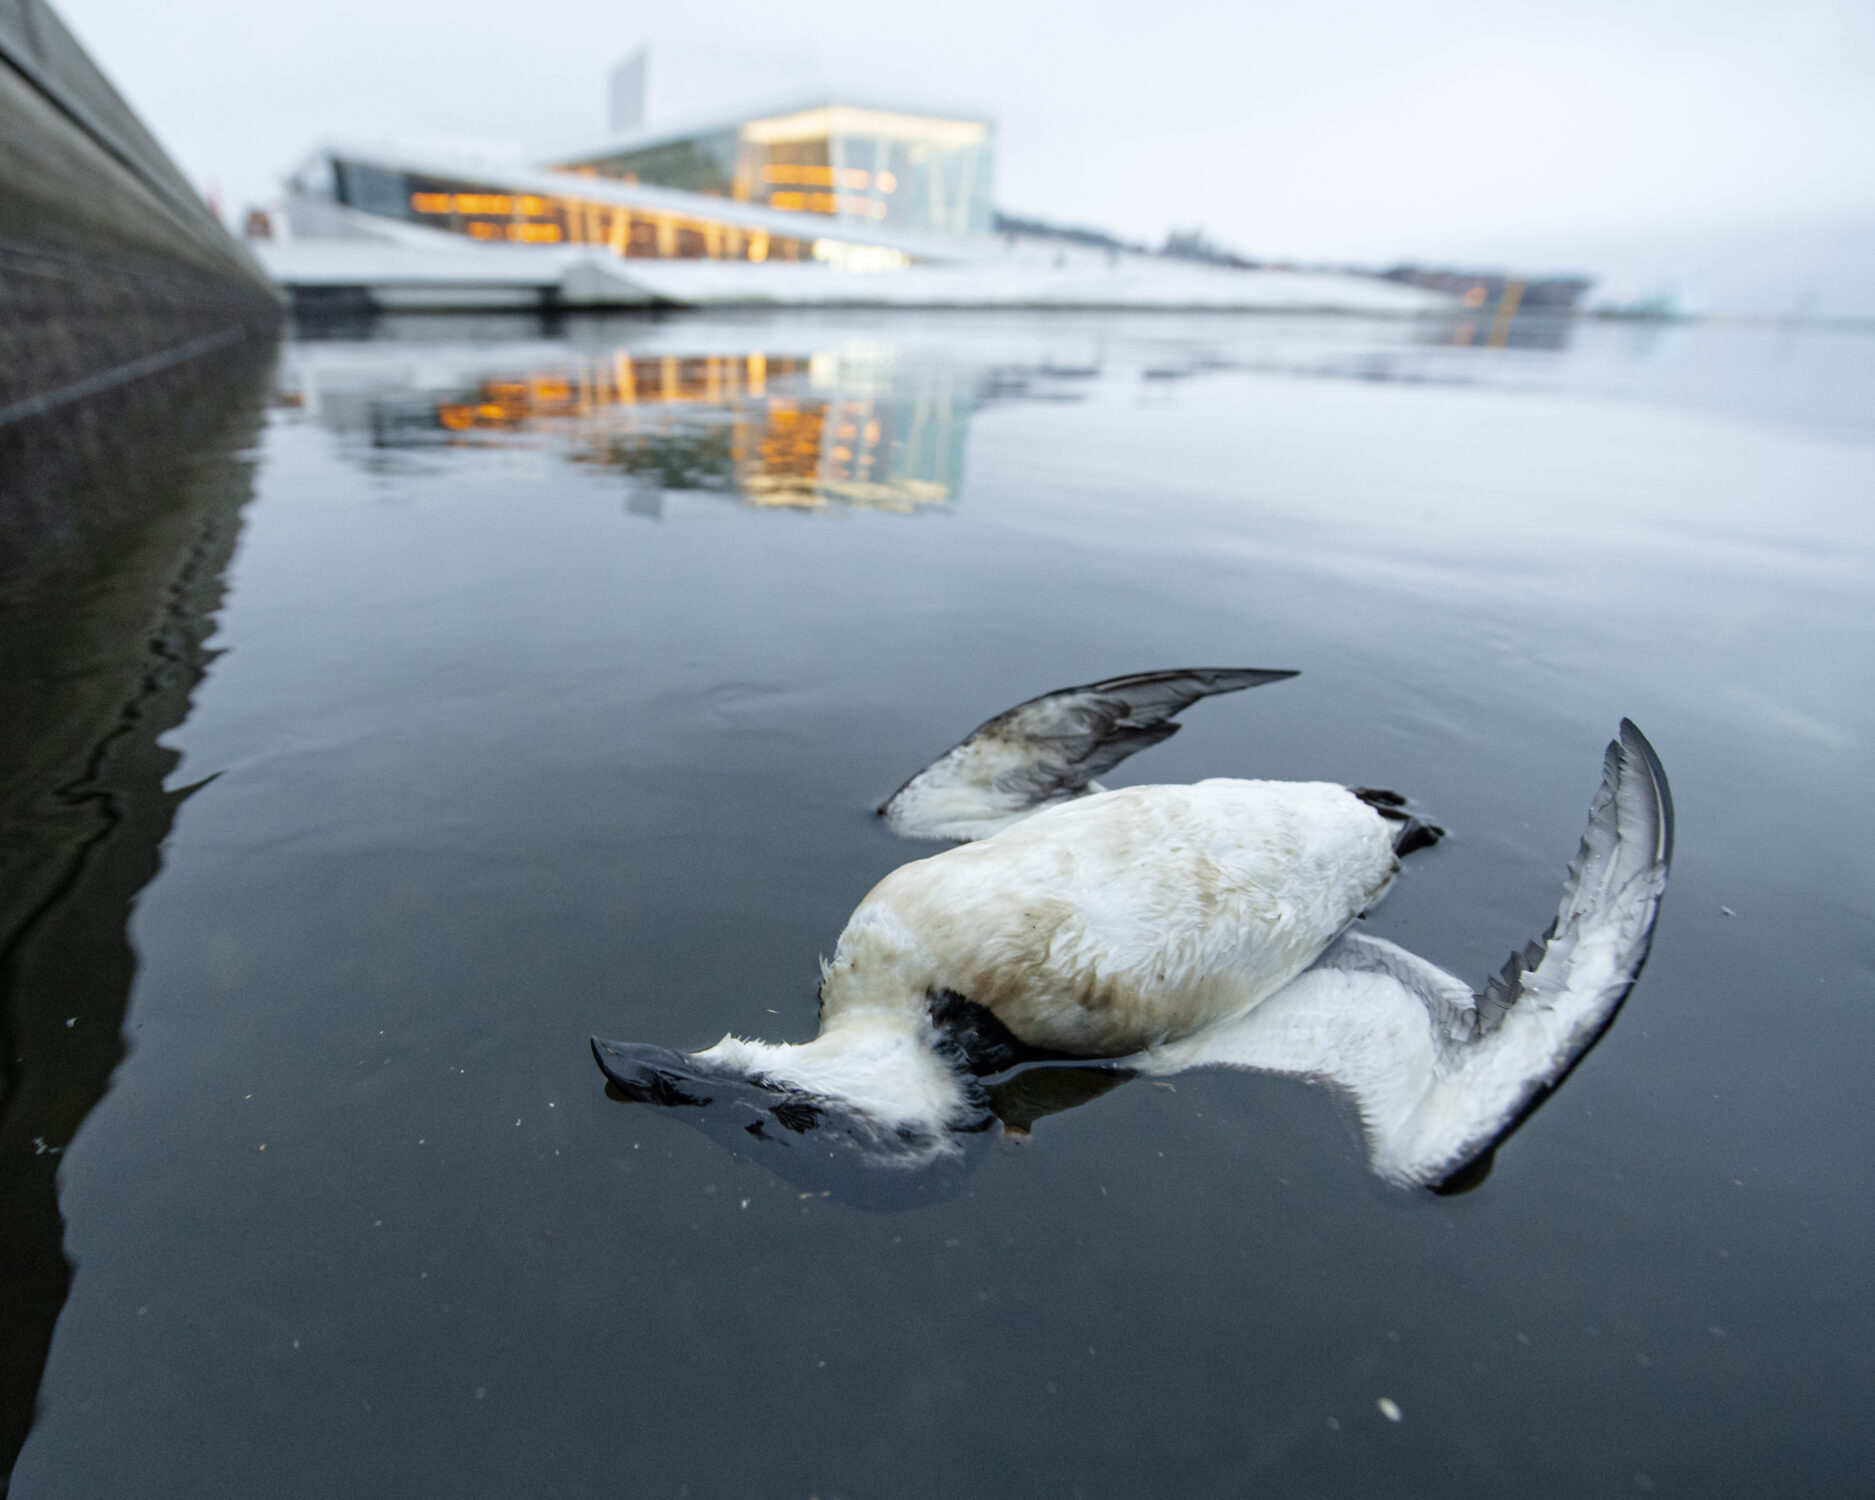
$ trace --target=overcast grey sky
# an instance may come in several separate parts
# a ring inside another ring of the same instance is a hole
[[[299,7],[235,0],[53,0],[87,47],[189,173],[233,207],[274,196],[280,175],[322,137],[509,142],[533,152],[602,136],[605,74],[648,35],[814,54],[825,77],[871,97],[963,105],[999,119],[999,206],[1157,241],[1171,226],[1197,226],[1253,254],[1360,262],[1512,260],[1530,268],[1582,266],[1638,284],[1668,276],[1703,284],[1718,307],[1875,314],[1875,0],[1583,0],[1543,5],[1465,0],[1369,0],[1277,5],[1181,0],[936,0],[918,5],[822,0],[689,0],[682,8],[623,0],[323,0]]]

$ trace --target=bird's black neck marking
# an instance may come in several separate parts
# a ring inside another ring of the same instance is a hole
[[[956,1066],[979,1077],[1000,1073],[1025,1062],[1060,1059],[1068,1055],[1034,1047],[1020,1040],[993,1012],[953,991],[946,989],[927,992],[927,1010],[938,1039],[938,1046]]]
[[[1390,790],[1362,787],[1350,787],[1350,792],[1384,819],[1400,825],[1393,838],[1395,856],[1403,857],[1417,850],[1437,844],[1445,836],[1445,829],[1422,820],[1408,811],[1405,798]]]

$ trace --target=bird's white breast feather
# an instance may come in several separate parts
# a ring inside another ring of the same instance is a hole
[[[1329,784],[1219,780],[1188,786],[1138,787],[1093,795],[1040,812],[990,838],[899,868],[868,893],[843,934],[822,988],[825,1016],[868,1005],[921,1003],[927,991],[948,989],[988,1008],[1025,1043],[1088,1055],[1113,1055],[1191,1032],[1254,1004],[1292,978],[1387,887],[1397,866],[1386,824],[1343,787]]]

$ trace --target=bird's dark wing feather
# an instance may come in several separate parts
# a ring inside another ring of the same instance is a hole
[[[1240,690],[1297,675],[1294,671],[1250,669],[1182,669],[1129,675],[1053,692],[1025,701],[987,721],[958,745],[911,778],[878,809],[895,831],[914,837],[970,839],[983,837],[1028,812],[1085,793],[1093,781],[1131,755],[1178,732],[1173,716],[1203,697]]]

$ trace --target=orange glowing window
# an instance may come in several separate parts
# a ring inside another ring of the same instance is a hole
[[[501,226],[485,222],[476,222],[468,225],[468,232],[471,237],[481,240],[489,240],[501,238]]]
[[[877,174],[875,185],[879,192],[890,193],[895,191],[898,184],[895,174],[889,171],[882,171]]]
[[[508,195],[463,193],[454,195],[453,204],[456,212],[466,214],[485,214],[504,215],[513,212],[514,202]]]
[[[550,223],[542,224],[509,224],[506,228],[507,237],[512,240],[530,243],[545,243],[558,242],[562,237],[562,230],[558,225]]]
[[[873,184],[873,174],[864,168],[835,168],[822,165],[775,163],[764,166],[763,175],[766,183],[826,187],[836,186],[864,190]],[[892,174],[881,174],[881,181]]]
[[[887,212],[886,205],[880,200],[851,194],[811,193],[782,191],[769,194],[768,206],[778,209],[811,212],[830,215],[840,213],[873,218],[883,218]]]
[[[452,199],[449,193],[412,193],[410,200],[411,206],[416,212],[428,214],[445,214],[451,212]]]
[[[833,186],[833,169],[827,166],[786,163],[774,163],[764,167],[763,177],[768,183],[816,186]]]

